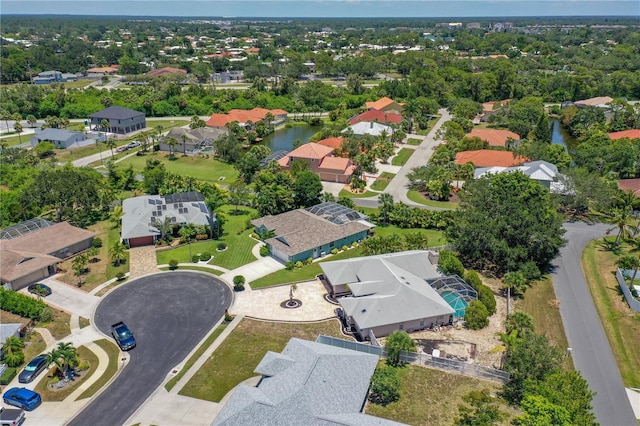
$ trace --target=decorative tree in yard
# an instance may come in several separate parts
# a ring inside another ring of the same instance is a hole
[[[389,364],[395,366],[401,364],[400,357],[402,351],[415,351],[416,347],[415,341],[412,339],[406,331],[397,330],[391,333],[386,339],[385,348],[387,352],[387,360]]]

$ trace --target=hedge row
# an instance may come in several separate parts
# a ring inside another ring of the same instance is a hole
[[[19,315],[23,317],[36,320],[40,318],[43,311],[47,304],[41,301],[20,293],[0,287],[0,309]]]

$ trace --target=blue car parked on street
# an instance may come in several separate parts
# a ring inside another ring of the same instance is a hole
[[[6,391],[3,396],[4,403],[21,408],[26,411],[31,411],[38,407],[42,402],[40,394],[25,388],[19,388],[15,387]]]

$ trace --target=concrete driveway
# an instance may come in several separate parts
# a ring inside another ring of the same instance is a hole
[[[91,318],[94,309],[100,300],[100,297],[94,296],[86,292],[55,279],[55,277],[50,277],[40,282],[52,288],[52,294],[43,299],[46,303],[54,307],[85,318]],[[28,292],[24,288],[21,292]]]
[[[594,239],[604,236],[608,226],[602,224],[590,225],[583,223],[568,223],[563,226],[568,230],[564,237],[569,241],[567,245],[561,249],[559,257],[554,260],[553,264],[555,268],[552,275],[556,296],[560,302],[560,311],[576,368],[587,381],[591,390],[597,392],[592,403],[597,422],[604,426],[638,425],[628,398],[616,363],[599,317],[596,310],[582,270],[581,255],[587,244]]]

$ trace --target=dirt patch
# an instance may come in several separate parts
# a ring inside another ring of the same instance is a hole
[[[477,345],[474,343],[458,341],[434,340],[422,339],[417,339],[416,344],[419,352],[434,355],[434,349],[440,358],[452,359],[465,362],[474,362],[476,357],[477,349]]]

